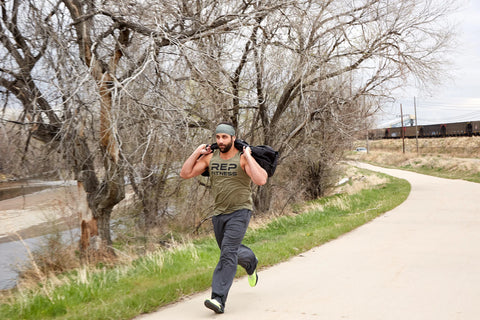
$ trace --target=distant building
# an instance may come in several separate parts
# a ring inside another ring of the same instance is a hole
[[[399,119],[394,119],[390,121],[386,122],[383,123],[378,126],[378,128],[394,128],[401,127],[402,125],[402,121],[400,117],[397,118]],[[408,114],[403,116],[403,126],[407,127],[410,126],[414,126],[415,124],[415,116],[410,114]]]

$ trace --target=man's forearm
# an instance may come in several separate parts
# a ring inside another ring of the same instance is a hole
[[[250,174],[249,174],[251,179],[255,184],[260,186],[265,184],[267,182],[268,176],[267,172],[258,164],[251,154],[247,154],[249,155],[246,155],[246,160],[249,167]]]
[[[194,167],[200,155],[202,155],[201,148],[202,147],[198,147],[183,164],[180,174],[180,177],[186,179],[193,177],[192,175]]]

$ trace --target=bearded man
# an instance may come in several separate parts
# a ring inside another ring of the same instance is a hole
[[[219,260],[212,277],[212,291],[210,299],[205,300],[205,306],[217,313],[223,313],[229,291],[236,273],[237,264],[243,267],[247,273],[250,286],[254,287],[258,281],[257,268],[258,260],[252,250],[241,243],[247,230],[253,208],[251,181],[257,185],[264,185],[267,181],[268,176],[266,171],[260,166],[252,156],[250,147],[244,147],[242,153],[235,148],[236,131],[232,124],[227,122],[222,122],[216,128],[215,135],[218,149],[212,152],[209,146],[203,144],[198,147],[185,162],[181,170],[180,176],[185,179],[195,177],[202,174],[208,167],[211,179],[211,186],[214,199],[214,209],[212,221],[216,240],[221,251]]]

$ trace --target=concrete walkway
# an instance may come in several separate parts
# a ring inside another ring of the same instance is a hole
[[[209,297],[210,290],[190,297],[181,302],[161,309],[157,312],[139,317],[144,320],[199,319],[300,320],[304,319],[407,320],[431,320],[480,319],[480,184],[438,178],[397,170],[379,168],[363,164],[357,165],[368,169],[379,171],[408,180],[412,186],[411,194],[403,204],[382,216],[335,240],[307,252],[286,262],[259,272],[259,282],[256,288],[249,288],[246,278],[236,280],[232,286],[224,315],[217,315],[203,306],[204,299]]]

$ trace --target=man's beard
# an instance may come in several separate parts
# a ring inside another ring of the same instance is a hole
[[[232,147],[232,142],[229,143],[229,144],[219,146],[219,149],[221,153],[227,153]],[[222,146],[223,146],[223,150],[222,151]]]

